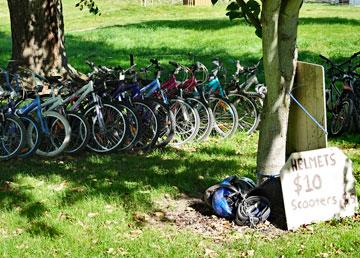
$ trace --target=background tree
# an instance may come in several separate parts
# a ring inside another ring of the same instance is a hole
[[[278,174],[286,160],[286,141],[290,101],[289,93],[293,85],[296,68],[297,55],[296,44],[299,13],[303,0],[263,0],[262,6],[254,0],[237,0],[231,1],[227,8],[229,19],[243,18],[255,27],[257,35],[262,38],[263,58],[265,77],[268,93],[264,105],[260,127],[260,132],[257,159],[257,171],[259,175],[259,181],[262,181],[266,177]],[[219,0],[211,0],[214,4]]]
[[[18,66],[23,66],[29,68],[35,72],[47,75],[53,74],[77,78],[83,76],[69,65],[65,49],[63,9],[61,0],[8,0],[9,13],[10,13],[12,41],[12,62],[8,63],[11,70],[16,70]],[[76,5],[79,9],[87,8],[92,14],[100,14],[98,8],[93,0],[79,0]]]

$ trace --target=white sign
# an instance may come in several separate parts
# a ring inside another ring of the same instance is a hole
[[[311,151],[292,153],[281,171],[281,182],[288,230],[295,229],[301,225],[319,221],[324,221],[336,218],[344,217],[353,215],[357,209],[358,203],[355,191],[355,179],[352,173],[352,162],[346,157],[342,151],[337,148],[327,148]]]

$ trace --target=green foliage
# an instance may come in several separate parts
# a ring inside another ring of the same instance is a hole
[[[261,9],[261,7],[259,3],[255,0],[230,0],[230,2],[227,7],[227,11],[226,16],[228,16],[230,20],[244,18],[247,23],[252,25],[255,27],[256,31],[255,30],[256,35],[260,38],[262,37],[262,29],[260,21]],[[212,3],[215,4],[219,1],[217,0],[212,0]]]
[[[96,15],[101,15],[101,13],[98,6],[96,4],[94,0],[77,0],[80,1],[76,3],[75,6],[76,7],[77,7],[81,10],[85,9],[84,8],[84,7],[88,9],[89,13]]]

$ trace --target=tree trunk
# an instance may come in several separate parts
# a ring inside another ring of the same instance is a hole
[[[26,67],[38,73],[46,75],[58,75],[74,77],[80,76],[72,67],[68,65],[67,60],[64,43],[64,26],[61,0],[8,0],[8,4],[11,22],[12,40],[12,59],[9,65],[10,70],[16,70],[20,66]]]
[[[286,139],[290,102],[290,98],[288,94],[292,88],[295,74],[297,54],[296,53],[296,45],[297,27],[299,12],[302,0],[264,0],[262,14],[262,29],[263,55],[266,84],[268,88],[268,93],[264,105],[264,110],[262,114],[262,119],[260,127],[260,131],[257,160],[258,181],[261,182],[268,177],[278,175],[286,160]]]

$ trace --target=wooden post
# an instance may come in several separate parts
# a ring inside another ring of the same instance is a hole
[[[294,86],[293,95],[307,110],[326,130],[327,126],[326,117],[325,90],[324,68],[319,65],[302,62],[298,62]],[[327,147],[327,136],[293,100],[290,107],[289,121],[287,137],[287,156],[294,152],[313,150]]]

